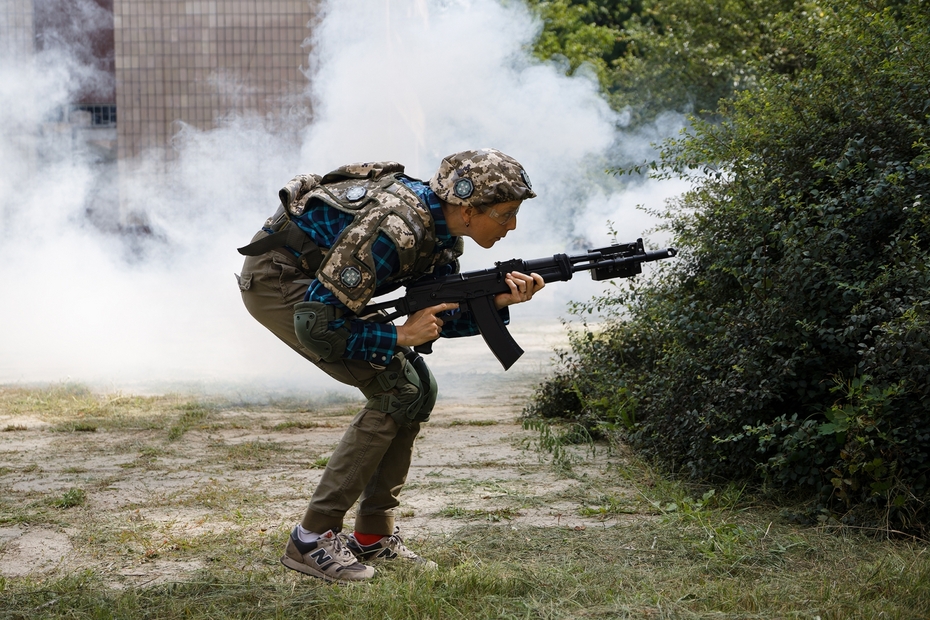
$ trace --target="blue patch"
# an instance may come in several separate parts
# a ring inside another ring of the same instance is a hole
[[[474,190],[474,186],[470,179],[462,178],[455,182],[453,186],[453,192],[459,199],[465,199],[471,196]]]

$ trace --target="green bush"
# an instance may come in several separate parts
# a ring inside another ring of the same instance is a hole
[[[696,186],[665,214],[680,255],[657,272],[658,276],[582,305],[579,312],[602,312],[607,319],[596,330],[585,328],[574,334],[557,381],[541,391],[571,390],[578,401],[574,416],[600,416],[603,425],[621,428],[634,446],[695,477],[757,480],[810,493],[854,519],[853,508],[875,507],[898,526],[930,522],[925,504],[930,498],[930,268],[930,147],[930,6],[925,2],[836,1],[798,11],[786,23],[781,35],[803,51],[807,66],[793,75],[769,72],[760,76],[758,87],[720,108],[721,124],[697,122],[689,135],[666,144],[654,174],[691,176]]]
[[[792,12],[798,0],[530,0],[526,0],[542,21],[542,29],[534,45],[534,53],[541,59],[562,59],[569,74],[584,65],[592,69],[612,106],[628,112],[630,123],[648,122],[664,111],[713,113],[720,99],[731,99],[737,93],[755,86],[760,70],[793,75],[805,60],[797,54],[795,41],[775,34],[783,27],[783,14]]]

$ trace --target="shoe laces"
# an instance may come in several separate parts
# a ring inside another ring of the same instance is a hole
[[[344,535],[340,533],[333,533],[333,537],[329,539],[332,543],[333,547],[333,553],[344,559],[355,558],[354,554],[348,549],[343,540]]]
[[[401,536],[397,533],[398,529],[395,529],[395,533],[384,540],[383,544],[398,553],[402,554],[406,554],[410,557],[421,559],[418,555],[406,547]]]

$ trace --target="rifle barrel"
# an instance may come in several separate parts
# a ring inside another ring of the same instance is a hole
[[[663,250],[648,251],[642,254],[635,254],[627,256],[606,257],[601,253],[591,253],[598,255],[593,257],[579,256],[580,259],[588,259],[590,262],[586,264],[573,264],[572,271],[575,272],[599,268],[617,266],[633,263],[638,263],[649,262],[674,257],[678,252],[673,248],[667,248]]]

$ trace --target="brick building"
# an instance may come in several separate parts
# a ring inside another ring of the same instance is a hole
[[[308,50],[303,46],[312,14],[307,0],[111,0],[113,4],[116,94],[120,159],[134,156],[147,149],[163,149],[175,131],[174,121],[181,120],[203,130],[213,127],[217,119],[232,113],[251,112],[270,113],[305,90],[307,81],[301,70],[307,63]]]
[[[272,115],[284,106],[291,112],[308,82],[301,69],[307,66],[308,49],[304,47],[313,15],[311,0],[3,0],[0,4],[0,53],[26,56],[54,46],[67,48],[84,66],[91,66],[100,77],[81,91],[53,123],[81,133],[102,160],[126,162],[145,152],[167,160],[173,158],[170,142],[180,120],[200,129],[210,129],[225,115],[248,112]]]

